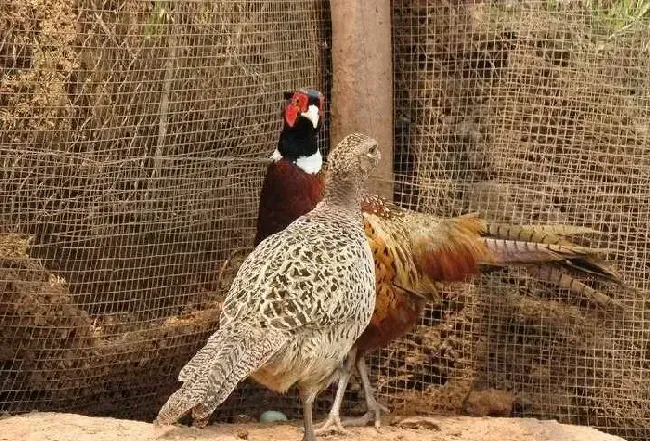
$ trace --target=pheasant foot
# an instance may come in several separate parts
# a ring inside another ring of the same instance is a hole
[[[339,416],[330,414],[328,417],[314,432],[317,435],[331,434],[335,434],[343,436],[351,436],[350,431],[346,430]]]

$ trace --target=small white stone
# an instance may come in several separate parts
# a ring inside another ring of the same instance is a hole
[[[287,418],[285,414],[281,412],[273,410],[269,410],[264,412],[260,415],[260,422],[265,423],[275,422],[280,421],[287,421]]]

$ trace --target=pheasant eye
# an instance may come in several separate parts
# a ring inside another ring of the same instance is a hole
[[[308,104],[308,100],[306,96],[304,95],[299,95],[297,98],[297,103],[296,103],[300,109],[301,112],[303,112],[307,111]]]

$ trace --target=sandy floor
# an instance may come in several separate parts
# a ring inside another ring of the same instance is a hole
[[[296,425],[262,425],[256,424],[211,426],[203,430],[185,427],[175,427],[157,428],[148,423],[108,418],[88,417],[70,414],[44,413],[33,413],[25,415],[0,418],[0,441],[15,441],[188,441],[192,440],[229,441],[243,440],[258,441],[299,441],[303,435]],[[554,421],[541,421],[530,419],[459,417],[440,417],[436,418],[395,418],[392,426],[383,428],[379,431],[373,428],[353,429],[350,437],[324,436],[320,440],[335,441],[353,440],[366,441],[536,441],[621,441],[622,438],[604,434],[589,428],[562,425]]]

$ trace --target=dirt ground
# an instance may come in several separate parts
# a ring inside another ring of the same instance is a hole
[[[148,423],[110,418],[89,417],[71,414],[34,412],[25,415],[0,418],[0,441],[151,441],[155,440],[170,441],[208,440],[213,441],[235,441],[240,440],[261,441],[300,440],[302,435],[297,422],[289,424],[245,424],[212,426],[205,429],[197,429],[186,427],[172,427],[158,428]],[[350,436],[322,436],[320,440],[335,441],[353,440],[366,441],[577,441],[625,441],[621,438],[602,433],[590,428],[560,424],[555,421],[544,421],[520,418],[469,417],[403,418],[394,417],[389,425],[377,431],[373,428],[353,429]]]

